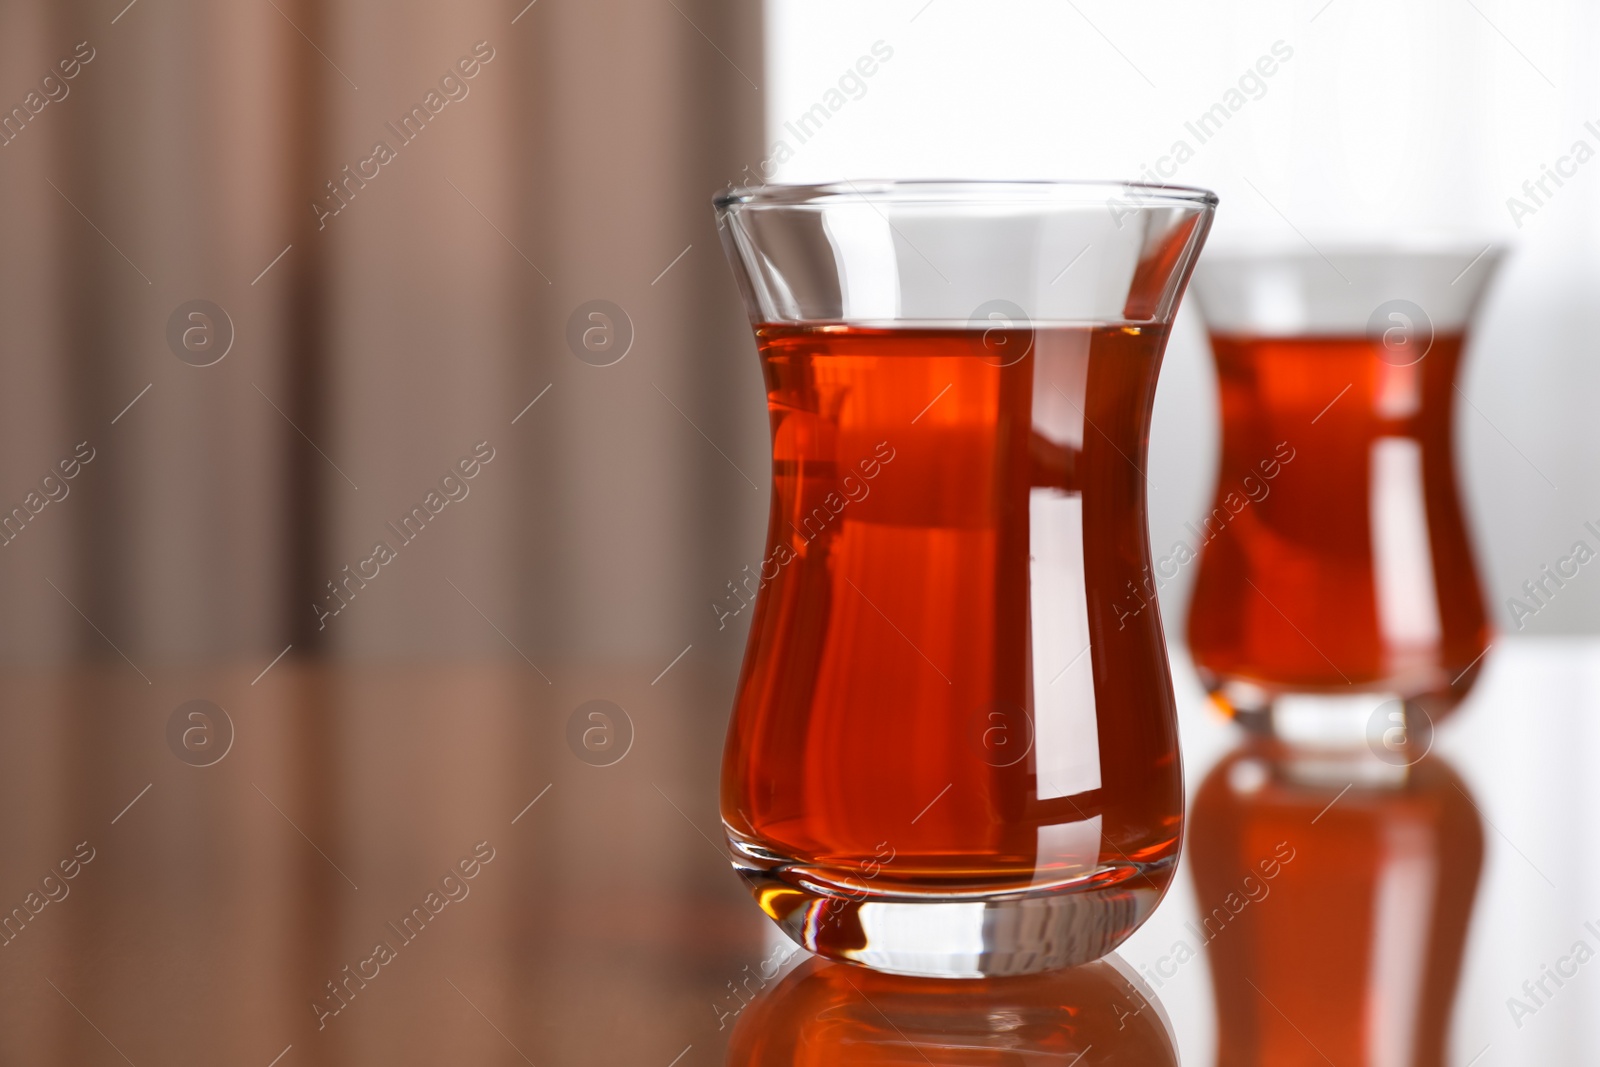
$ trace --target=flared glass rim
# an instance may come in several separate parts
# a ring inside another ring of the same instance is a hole
[[[870,203],[942,204],[974,206],[1034,203],[1103,203],[1112,199],[1124,199],[1142,206],[1189,206],[1213,209],[1220,201],[1215,193],[1205,188],[1114,180],[1054,180],[848,179],[822,183],[769,183],[731,188],[713,197],[713,206],[719,210],[742,207],[823,205],[841,201],[866,201]]]
[[[1232,265],[1285,260],[1314,260],[1330,256],[1343,258],[1360,257],[1402,259],[1450,256],[1496,259],[1506,256],[1513,250],[1513,242],[1500,236],[1469,231],[1383,234],[1324,232],[1314,231],[1286,236],[1232,235],[1207,245],[1204,261]]]

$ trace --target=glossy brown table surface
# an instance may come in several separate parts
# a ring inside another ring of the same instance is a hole
[[[732,675],[683,664],[651,684],[656,668],[562,670],[553,685],[523,665],[307,666],[284,661],[252,684],[255,668],[151,671],[152,683],[123,667],[5,673],[0,785],[0,909],[10,917],[0,949],[0,1064],[635,1064],[686,1067],[725,1062],[734,1030],[738,1056],[794,1056],[794,1062],[1162,1063],[1148,1047],[1169,1032],[1186,1065],[1214,1062],[1218,1024],[1207,954],[1175,964],[1171,951],[1219,901],[1200,903],[1188,869],[1154,917],[1120,952],[1122,972],[1162,976],[1150,1000],[1109,970],[1026,991],[927,988],[793,972],[804,954],[787,954],[722,857],[715,778]],[[1599,850],[1600,642],[1502,640],[1467,705],[1439,730],[1436,749],[1482,821],[1483,866],[1472,905],[1444,1061],[1456,1064],[1600,1063],[1600,964],[1570,962],[1576,941],[1600,948]],[[1191,794],[1240,736],[1205,708],[1180,651],[1175,655]],[[633,736],[622,758],[604,767],[580,759],[568,736],[575,709],[597,697],[626,708]],[[1416,923],[1416,879],[1379,877],[1377,911]],[[1289,1014],[1307,1047],[1278,1062],[1340,1063],[1315,1047],[1330,1020]],[[1281,957],[1266,943],[1263,975],[1319,966],[1317,950],[1286,942]],[[1275,923],[1337,932],[1344,917],[1337,901],[1321,916],[1272,915]],[[1522,988],[1565,957],[1574,973],[1533,1002]],[[228,726],[179,708],[199,698],[225,709]],[[1335,814],[1323,815],[1295,843],[1314,851]],[[1252,905],[1263,918],[1296,902],[1283,890]],[[1335,797],[1331,812],[1358,811],[1365,785]],[[1365,1063],[1408,1062],[1375,1048]],[[1404,1003],[1384,1017],[1404,1029]]]

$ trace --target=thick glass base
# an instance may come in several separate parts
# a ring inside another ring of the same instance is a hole
[[[1424,757],[1431,748],[1435,726],[1453,711],[1472,682],[1463,676],[1465,684],[1438,692],[1410,693],[1354,687],[1316,691],[1273,689],[1254,681],[1217,676],[1203,669],[1200,673],[1214,705],[1252,733],[1305,748],[1368,748],[1382,761],[1404,767]]]
[[[800,946],[822,956],[892,974],[928,977],[963,978],[1033,974],[1081,965],[1107,955],[1129,937],[1155,909],[1171,876],[1172,860],[1127,868],[1112,884],[1100,878],[1073,885],[1009,892],[887,894],[863,889],[841,892],[799,875],[796,869],[737,867],[765,912]]]

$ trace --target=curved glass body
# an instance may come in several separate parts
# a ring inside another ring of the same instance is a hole
[[[1452,709],[1473,681],[1491,637],[1456,482],[1452,450],[1456,387],[1468,318],[1498,259],[1493,248],[1456,252],[1332,252],[1328,259],[1309,253],[1209,256],[1196,272],[1196,291],[1210,331],[1221,400],[1222,449],[1213,510],[1191,529],[1201,556],[1186,634],[1203,679],[1221,706],[1250,723],[1271,725],[1276,705],[1372,708],[1396,698],[1435,719]]]
[[[887,1067],[891,1065],[948,1065],[1050,1063],[1081,1065],[1137,1064],[1141,1067],[1176,1067],[1179,1059],[1170,1024],[1154,995],[1122,962],[1114,958],[1051,974],[960,982],[864,972],[814,960],[801,965],[774,989],[761,994],[741,1015],[729,1042],[726,1067]]]
[[[1260,1067],[1305,1064],[1440,1067],[1446,1062],[1447,1032],[1483,855],[1482,823],[1464,783],[1445,762],[1431,755],[1406,768],[1367,755],[1295,752],[1258,740],[1221,761],[1200,786],[1192,813],[1190,855],[1202,926],[1216,994],[1219,1067]]]
[[[1029,972],[1078,964],[1108,952],[1142,922],[1164,892],[1181,840],[1182,786],[1170,682],[1158,617],[1120,618],[1113,605],[1149,563],[1143,468],[1155,382],[1169,323],[1213,209],[1209,193],[1114,186],[908,183],[757,191],[719,200],[729,253],[749,303],[767,386],[773,445],[773,489],[766,555],[725,754],[721,810],[734,856],[764,909],[801,945],[825,955],[900,973],[972,976]]]

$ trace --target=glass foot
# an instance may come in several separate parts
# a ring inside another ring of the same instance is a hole
[[[1385,764],[1410,767],[1430,752],[1436,724],[1452,714],[1465,690],[1405,695],[1399,692],[1371,689],[1328,691],[1271,690],[1249,681],[1204,676],[1212,703],[1254,735],[1303,749],[1358,751],[1364,747]]]
[[[964,978],[1033,974],[1077,966],[1106,956],[1131,935],[1157,906],[1171,873],[1171,860],[1158,865],[1145,865],[1114,885],[1096,884],[994,895],[972,893],[886,896],[860,891],[845,895],[826,891],[814,883],[785,879],[778,871],[740,869],[764,911],[799,945],[818,955],[892,974],[927,977]]]

